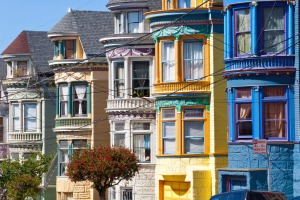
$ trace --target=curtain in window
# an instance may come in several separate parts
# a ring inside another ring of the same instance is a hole
[[[178,8],[189,8],[190,6],[190,0],[178,0]]]
[[[163,125],[163,137],[164,143],[163,141],[164,147],[164,153],[167,154],[172,154],[176,152],[175,135],[176,132],[175,127],[175,122],[164,122]]]
[[[87,87],[86,85],[75,85],[75,91],[79,101],[78,115],[82,115],[87,113],[83,112],[83,109],[86,110],[86,108],[83,108],[83,101],[85,99]],[[84,104],[85,107],[87,105],[85,104]]]
[[[185,153],[203,153],[204,151],[204,140],[203,121],[185,121],[184,124],[185,145]]]
[[[273,137],[280,138],[285,137],[285,131],[286,127],[285,118],[285,103],[283,102],[273,102],[271,103],[264,103],[265,121],[265,132],[266,138]]]
[[[60,91],[59,89],[60,94],[59,99],[60,97],[60,115],[63,116],[67,116],[68,112],[68,86],[66,85],[62,85],[64,86],[60,86]]]
[[[193,41],[191,42],[185,42],[184,45],[184,66],[185,72],[184,70],[185,75],[185,79],[198,79],[203,77],[203,61],[202,42]]]
[[[285,88],[283,87],[265,87],[264,90],[264,97],[284,97],[285,95]]]
[[[16,131],[20,130],[20,108],[19,104],[13,104],[13,130]]]
[[[244,104],[239,104],[237,105],[238,113],[238,137],[241,138],[247,138],[252,137],[252,116],[251,107],[251,103],[242,103]]]
[[[114,134],[114,146],[116,147],[120,147],[121,146],[125,147],[125,134]]]
[[[137,157],[140,162],[149,161],[150,161],[150,135],[134,135],[133,138],[134,153],[135,153]]]
[[[238,88],[240,89],[236,89],[236,98],[251,98],[251,89],[249,88]]]
[[[24,119],[25,131],[36,131],[37,127],[37,120],[36,115],[37,117],[37,111],[36,104],[25,104],[24,107]]]
[[[175,61],[174,48],[174,43],[172,42],[166,42],[164,43],[163,44],[163,50],[162,54],[163,66],[163,82],[172,81],[176,80],[175,79],[175,65],[174,59]]]
[[[264,34],[264,51],[267,52],[279,52],[284,50],[284,9],[281,7],[276,7],[272,8],[265,8],[264,11],[264,23],[265,27]]]
[[[250,25],[250,12],[249,8],[244,10],[235,11],[237,12],[236,16],[237,24],[237,31],[236,29],[237,35],[237,53],[240,54],[246,54],[251,52],[251,48]]]

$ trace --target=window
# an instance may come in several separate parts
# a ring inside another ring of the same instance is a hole
[[[75,49],[75,40],[66,40],[65,43],[65,59],[74,59]]]
[[[151,135],[149,131],[150,131],[150,123],[148,122],[136,122],[134,123],[133,124],[133,151],[136,155],[140,163],[141,162],[150,162],[151,156],[151,149],[150,140],[151,142],[150,135]]]
[[[56,41],[54,43],[54,56],[59,56],[59,43],[60,42]]]
[[[122,14],[121,13],[117,13],[115,16],[116,22],[116,33],[123,33],[122,26]]]
[[[122,98],[125,96],[125,88],[124,81],[125,77],[124,70],[124,62],[115,62],[114,65],[114,97],[117,98],[117,97]]]
[[[116,187],[110,187],[109,190],[109,199],[112,200],[116,200]]]
[[[235,28],[236,48],[236,54],[239,55],[243,54],[247,54],[251,52],[251,46],[250,27],[250,10],[248,9],[242,9],[244,10],[239,10],[235,11],[235,20],[236,20],[235,24],[236,28]]]
[[[12,153],[11,154],[11,159],[14,160],[19,159],[19,153],[14,152]]]
[[[74,116],[87,116],[87,85],[77,85],[77,84],[73,86],[73,112]]]
[[[236,176],[238,177],[233,177],[227,178],[226,190],[227,192],[229,191],[236,190],[247,189],[247,184],[246,177],[242,177]]]
[[[25,160],[31,157],[32,155],[33,157],[33,153],[23,153],[23,157]]]
[[[187,154],[204,153],[204,109],[202,108],[186,108],[188,109],[184,109],[184,118],[183,116],[184,124],[184,153]]]
[[[75,151],[80,150],[78,149],[86,148],[88,147],[87,140],[82,139],[84,140],[74,140],[70,141],[72,142],[70,146],[68,140],[60,140],[58,145],[59,151],[59,158],[58,156],[59,162],[59,168],[58,170],[59,176],[64,176],[66,175],[68,163],[70,162],[70,158],[74,152]]]
[[[237,137],[240,139],[252,138],[252,109],[251,88],[240,88],[236,90],[236,117]]]
[[[27,75],[27,61],[18,61],[17,64],[17,68],[15,72],[15,76],[18,77],[22,77]]]
[[[59,86],[59,90],[60,94],[59,92],[60,104],[60,116],[63,117],[67,117],[68,115],[68,85],[61,85]]]
[[[175,119],[175,109],[163,109],[162,112],[162,130],[163,146],[163,150],[164,154],[175,154],[176,152],[176,142],[175,138],[176,134]]]
[[[125,147],[125,123],[123,122],[115,122],[114,125],[114,131],[115,131],[113,135],[114,139],[113,138],[114,143],[112,144],[116,147],[120,147],[121,146]]]
[[[139,21],[140,23],[139,17],[139,13],[138,11],[136,12],[129,12],[127,13],[128,27],[128,33],[138,33],[139,31]]]
[[[175,81],[175,67],[174,42],[172,41],[162,42],[162,74],[163,82],[171,82]]]
[[[20,131],[21,127],[20,120],[20,105],[18,104],[14,104],[12,105],[13,107],[13,131]]]
[[[37,130],[37,108],[35,103],[27,103],[25,104],[24,105],[24,122],[25,130],[26,132],[35,131]]]
[[[178,0],[178,8],[190,8],[190,0]]]
[[[202,42],[198,40],[186,40],[188,41],[184,41],[184,72],[185,80],[193,80],[202,78],[204,76],[203,69],[203,42]]]
[[[132,196],[133,196],[132,193],[132,188],[122,188],[121,191],[121,200],[132,200],[133,199]]]
[[[264,123],[264,129],[265,137],[266,139],[277,138],[285,138],[286,136],[286,129],[287,125],[286,116],[286,107],[287,101],[285,95],[285,88],[283,87],[265,87],[263,93],[263,101]]]
[[[167,9],[171,9],[171,0],[166,0],[167,2]]]
[[[264,27],[264,43],[263,41],[264,47],[264,52],[270,53],[268,52],[270,52],[274,53],[283,51],[284,49],[285,39],[285,25],[284,21],[285,17],[285,12],[283,7],[267,7],[263,9]]]
[[[149,97],[150,93],[149,84],[149,62],[147,61],[133,61],[132,64],[132,71],[133,75],[132,82],[132,89],[133,87],[132,97]]]

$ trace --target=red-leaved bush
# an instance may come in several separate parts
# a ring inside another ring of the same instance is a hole
[[[128,149],[124,147],[118,147],[102,146],[91,149],[83,149],[75,151],[68,166],[67,174],[71,180],[75,182],[80,181],[89,181],[93,183],[95,188],[98,192],[101,200],[105,200],[105,192],[108,188],[118,184],[123,180],[128,180],[132,178],[139,170],[138,160],[134,153],[133,153]]]

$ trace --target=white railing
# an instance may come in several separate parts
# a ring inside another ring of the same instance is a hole
[[[115,111],[122,110],[120,111],[133,110],[137,110],[135,111],[142,110],[154,110],[155,108],[155,103],[154,99],[146,98],[148,99],[138,98],[134,98],[130,99],[117,99],[107,100],[107,111]]]
[[[12,141],[29,141],[42,140],[42,133],[28,133],[22,132],[24,133],[9,133],[9,140]]]

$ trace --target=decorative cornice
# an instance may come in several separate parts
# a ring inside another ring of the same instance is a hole
[[[140,48],[132,49],[134,48],[130,48],[128,49],[116,49],[108,52],[107,55],[108,58],[127,57],[134,56],[154,56],[155,50],[152,48]]]
[[[126,120],[130,120],[147,119],[155,119],[155,113],[147,113],[141,114],[125,113],[123,112],[122,114],[112,115],[110,112],[109,116],[109,120],[120,120],[118,121]]]
[[[175,107],[177,112],[181,112],[181,108],[184,106],[196,106],[203,105],[207,106],[206,108],[209,112],[209,107],[210,103],[208,98],[194,98],[186,99],[182,98],[184,99],[172,99],[156,100],[156,112],[159,113],[161,107]]]

